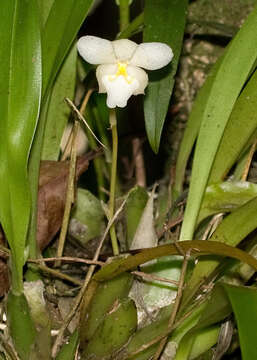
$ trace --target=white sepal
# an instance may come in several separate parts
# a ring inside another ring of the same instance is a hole
[[[77,44],[78,52],[88,63],[96,65],[99,64],[108,64],[115,63],[116,60],[112,44],[112,42],[108,40],[93,36],[84,36],[79,39]]]
[[[138,46],[133,56],[130,61],[130,64],[136,66],[141,67],[148,70],[156,70],[161,68],[165,66],[170,62],[173,57],[173,53],[170,47],[163,43],[155,42],[150,43],[143,43]]]
[[[127,61],[128,63],[134,54],[138,46],[136,43],[128,39],[121,39],[119,40],[113,41],[112,43],[114,50],[115,55],[118,61],[126,62]]]

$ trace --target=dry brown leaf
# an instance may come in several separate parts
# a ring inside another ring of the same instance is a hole
[[[58,162],[54,161],[42,161],[40,169],[39,189],[38,196],[37,233],[37,240],[38,246],[41,251],[48,245],[60,229],[62,222],[65,204],[67,186],[69,170],[69,161],[62,161]],[[77,163],[76,178],[76,182],[81,174],[88,168],[89,160],[95,156],[95,152],[92,152],[78,158]]]

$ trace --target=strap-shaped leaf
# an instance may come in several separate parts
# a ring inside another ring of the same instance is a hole
[[[70,108],[63,102],[66,97],[72,99],[74,95],[76,79],[76,71],[77,51],[74,45],[65,60],[54,84],[47,114],[47,119],[44,134],[44,139],[41,160],[58,160],[62,136],[70,114]]]
[[[179,150],[176,166],[176,174],[174,187],[178,194],[182,192],[185,173],[186,168],[188,160],[194,144],[198,135],[201,123],[202,118],[202,114],[205,108],[208,97],[210,92],[222,59],[219,59],[212,68],[204,84],[200,90],[195,101],[193,105],[192,110],[188,119],[187,124]]]
[[[93,1],[94,0],[55,0],[49,14],[43,31],[42,40],[43,71],[43,92],[52,84],[59,69],[74,39],[81,25],[84,20]]]
[[[230,300],[236,318],[239,334],[240,345],[242,354],[242,359],[246,360],[257,359],[256,333],[257,311],[257,292],[256,288],[243,287],[235,286],[224,284],[224,288]]]
[[[255,8],[233,40],[228,49],[217,72],[215,80],[210,91],[202,117],[201,126],[197,142],[194,159],[187,206],[185,213],[184,221],[182,226],[180,240],[187,240],[192,239],[197,218],[214,159],[216,154],[227,123],[236,100],[256,60],[257,54],[257,34],[256,30],[257,24],[257,6]]]
[[[255,71],[240,95],[233,109],[222,138],[212,169],[208,183],[215,183],[222,180],[227,174],[239,156],[242,150],[257,129],[257,114],[256,110],[257,106],[257,100],[256,96],[257,88],[257,71]]]
[[[181,50],[185,24],[186,13],[188,1],[184,0],[176,1],[178,0],[148,0],[145,2],[144,21],[145,25],[144,34],[144,42],[150,42],[157,41],[166,43],[171,46],[174,56],[172,63],[160,71],[153,72],[149,74],[150,82],[146,94],[144,104],[145,122],[148,139],[153,150],[156,154],[158,152],[162,130],[167,112],[170,98],[174,84],[174,78],[176,71]]]
[[[1,40],[0,45],[0,60],[1,64],[0,81],[0,198],[0,219],[12,250],[12,258],[13,292],[19,292],[22,288],[22,269],[24,262],[24,252],[31,205],[27,175],[27,161],[37,121],[41,94],[41,66],[40,25],[36,0],[3,0],[1,4],[2,15],[0,25]]]
[[[67,54],[72,43],[80,27],[88,12],[93,0],[55,0],[48,15],[44,28],[42,30],[42,55],[43,73],[42,78],[43,84],[43,88],[42,92],[43,100],[40,117],[30,157],[29,172],[32,194],[32,216],[31,225],[29,231],[29,240],[31,252],[29,256],[36,256],[35,242],[36,232],[36,220],[37,198],[38,179],[40,159],[43,142],[44,131],[47,118],[47,114],[50,97],[53,83],[64,59]]]
[[[236,246],[249,234],[257,227],[256,213],[257,209],[257,197],[255,197],[238,208],[224,219],[217,228],[210,239],[209,243],[217,241],[232,246]],[[221,262],[217,259],[213,258],[203,261],[199,260],[194,269],[189,282],[183,294],[183,298],[182,305],[188,304],[196,293],[199,287],[212,273]]]

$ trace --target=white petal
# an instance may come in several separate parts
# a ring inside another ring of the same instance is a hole
[[[167,65],[171,60],[173,56],[172,49],[167,45],[163,43],[155,42],[150,43],[143,43],[138,46],[133,56],[130,61],[130,65],[138,66],[144,68],[148,70],[154,70],[159,69]]]
[[[105,65],[99,65],[96,70],[96,75],[99,86],[99,93],[106,93],[107,91],[105,86],[102,80],[105,75],[115,75],[117,71],[118,67],[116,64],[107,64]]]
[[[125,107],[127,104],[128,99],[129,99],[134,92],[138,89],[139,85],[139,83],[137,79],[132,79],[132,80],[128,82],[125,78],[124,76],[118,76],[114,79],[110,79],[110,76],[106,75],[105,75],[102,80],[107,92],[107,106],[110,108],[115,108],[116,106],[121,107]]]
[[[128,65],[130,66],[127,66],[127,72],[130,77],[137,79],[137,80],[139,83],[139,87],[133,93],[133,95],[144,94],[144,91],[148,83],[148,76],[146,72],[142,69],[138,67],[132,66]]]
[[[79,39],[77,45],[78,51],[81,56],[89,63],[94,65],[101,64],[115,63],[116,59],[111,41],[97,37],[93,36],[84,36]]]
[[[126,39],[122,39],[114,41],[112,43],[117,60],[125,62],[125,61],[129,61],[135,52],[138,45],[134,42],[130,40]]]

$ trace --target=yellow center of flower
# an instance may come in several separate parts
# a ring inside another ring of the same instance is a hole
[[[118,62],[118,69],[116,75],[117,76],[121,75],[125,77],[126,78],[128,77],[127,70],[127,65],[126,63],[122,63]]]
[[[109,80],[112,81],[113,81],[119,76],[123,76],[128,84],[131,84],[133,80],[133,78],[132,77],[128,75],[127,70],[127,63],[117,62],[118,67],[117,71],[115,75],[109,76]]]

